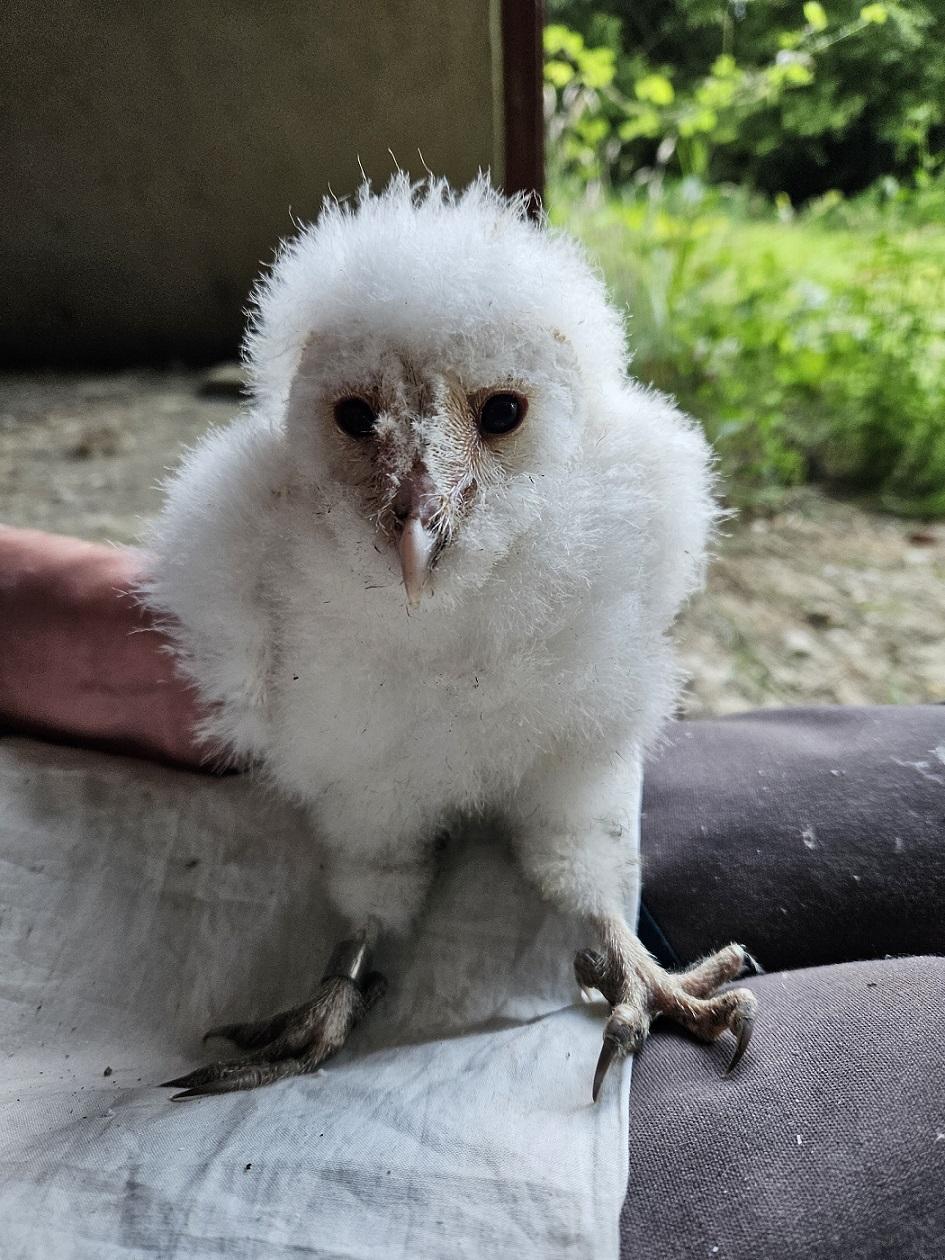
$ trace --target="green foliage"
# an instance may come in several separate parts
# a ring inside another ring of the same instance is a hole
[[[941,165],[945,131],[945,0],[899,0],[862,4],[862,0],[607,0],[550,0],[549,39],[558,47],[547,82],[551,135],[567,142],[551,149],[557,175],[574,174],[618,186],[647,169],[700,174],[713,181],[738,181],[774,193],[785,190],[795,203],[834,188],[847,192],[860,190],[887,173],[901,182],[932,179]]]
[[[910,201],[894,186],[851,204],[834,193],[795,216],[785,199],[778,210],[743,193],[710,192],[691,179],[666,188],[610,198],[595,207],[559,192],[553,214],[582,236],[601,262],[615,298],[629,304],[635,375],[676,395],[704,424],[719,453],[730,500],[741,505],[762,503],[803,480],[819,479],[868,493],[889,510],[918,515],[945,515],[945,230],[922,199],[941,207],[945,192],[937,189]]]
[[[546,28],[546,98],[552,185],[575,190],[566,215],[600,257],[613,290],[631,307],[636,375],[678,396],[683,406],[701,417],[719,453],[733,503],[757,504],[804,480],[819,479],[870,494],[878,504],[899,512],[945,516],[945,58],[945,0],[870,3],[848,0],[551,0],[550,11],[562,20]],[[843,194],[869,186],[852,201]]]

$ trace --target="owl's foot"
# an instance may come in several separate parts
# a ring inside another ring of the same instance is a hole
[[[583,990],[598,989],[612,1008],[603,1036],[604,1043],[594,1078],[592,1095],[595,1102],[613,1059],[636,1053],[647,1039],[652,1021],[660,1015],[675,1021],[703,1041],[714,1041],[727,1030],[736,1037],[736,1047],[725,1073],[733,1071],[750,1043],[758,1002],[751,990],[743,988],[717,993],[720,986],[743,975],[757,973],[760,969],[745,948],[734,943],[679,973],[668,973],[655,962],[629,930],[606,932],[605,951],[581,950],[574,958],[575,977]]]
[[[293,1076],[311,1073],[344,1045],[351,1031],[386,990],[386,980],[378,973],[368,971],[368,951],[363,936],[341,943],[333,953],[315,996],[308,1002],[262,1021],[234,1024],[212,1028],[204,1037],[225,1037],[246,1052],[243,1056],[210,1064],[167,1082],[162,1086],[179,1088],[173,1100],[251,1089]]]

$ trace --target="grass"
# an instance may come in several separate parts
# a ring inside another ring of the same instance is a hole
[[[742,193],[707,190],[683,183],[654,198],[644,191],[596,203],[561,188],[551,196],[552,219],[582,237],[604,272],[614,299],[628,307],[634,374],[677,396],[682,406],[699,416],[717,449],[730,502],[754,508],[778,501],[787,487],[814,480],[865,495],[874,505],[909,516],[945,517],[945,225],[928,207],[870,196],[848,203],[829,196],[796,216],[786,208],[753,202]]]

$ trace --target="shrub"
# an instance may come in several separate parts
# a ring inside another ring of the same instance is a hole
[[[855,193],[887,173],[902,182],[927,181],[941,165],[945,136],[945,0],[869,3],[859,0],[623,0],[550,0],[546,50],[552,161],[561,172],[601,178],[617,187],[646,168],[665,168],[719,182],[736,180],[772,194],[786,191],[795,203],[832,189]]]
[[[830,197],[797,215],[750,199],[743,193],[712,192],[686,180],[656,196],[639,191],[594,205],[561,189],[553,199],[554,216],[582,235],[602,266],[614,295],[629,306],[635,375],[671,393],[702,420],[718,451],[730,500],[755,506],[778,496],[785,487],[813,478],[868,493],[885,508],[914,515],[945,515],[945,235],[895,196],[849,204]]]

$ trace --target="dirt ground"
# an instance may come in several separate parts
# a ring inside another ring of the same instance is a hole
[[[761,706],[945,701],[945,524],[924,525],[876,514],[806,489],[776,515],[731,523],[720,538],[707,589],[687,610],[678,626],[681,655],[692,680],[683,706],[689,715],[711,715]],[[179,455],[208,425],[225,422],[236,408],[232,398],[202,394],[204,374],[136,372],[105,376],[8,376],[0,379],[0,521],[120,543],[133,541],[160,501],[159,481]]]

